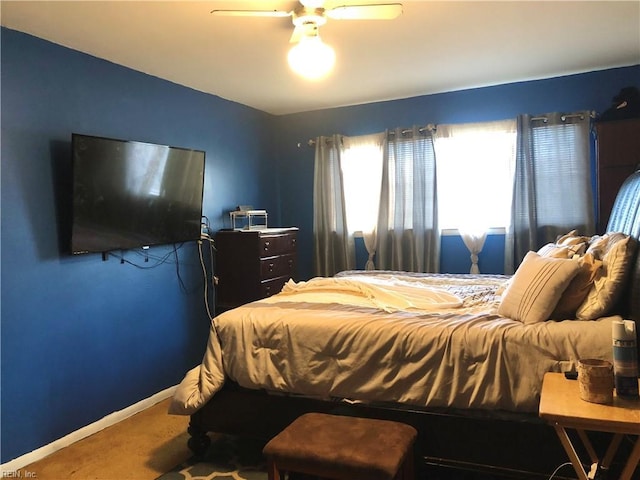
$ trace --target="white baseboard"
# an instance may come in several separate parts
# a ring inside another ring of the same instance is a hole
[[[114,412],[93,423],[71,433],[51,443],[19,457],[4,464],[0,464],[0,477],[3,477],[4,472],[15,472],[24,467],[44,458],[49,455],[78,441],[130,417],[172,396],[177,386],[173,386],[168,388],[119,411]]]

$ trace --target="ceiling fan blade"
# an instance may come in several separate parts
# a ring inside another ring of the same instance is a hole
[[[310,8],[323,8],[324,4],[324,0],[299,0],[301,4],[305,7]]]
[[[277,10],[212,10],[210,13],[214,15],[221,16],[236,16],[259,17],[287,17],[291,16],[292,12],[289,12]]]
[[[401,15],[403,11],[401,3],[390,3],[388,4],[376,4],[348,5],[338,6],[325,11],[326,15],[331,19],[344,20],[381,20],[394,19]]]

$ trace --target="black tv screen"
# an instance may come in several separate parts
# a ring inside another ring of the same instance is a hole
[[[72,133],[73,211],[71,242],[71,250],[73,254],[131,249],[155,245],[177,243],[200,239],[201,229],[205,152],[201,151],[133,141],[127,141]]]

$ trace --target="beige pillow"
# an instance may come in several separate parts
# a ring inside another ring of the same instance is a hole
[[[572,238],[575,238],[577,235],[577,230],[575,229],[571,231],[564,235],[557,237],[556,243],[560,243]]]
[[[564,246],[553,243],[549,243],[541,247],[537,252],[539,256],[546,257],[559,258],[564,259],[568,259],[573,257],[575,253],[573,249],[569,246]]]
[[[580,269],[578,273],[569,284],[567,288],[562,295],[550,318],[559,320],[564,319],[572,319],[576,318],[576,311],[584,301],[593,286],[596,277],[599,273],[603,264],[602,260],[597,260],[592,253],[586,253],[584,256],[574,260],[578,262]]]
[[[587,252],[592,253],[597,259],[602,259],[605,253],[605,249],[606,249],[609,243],[610,235],[606,234],[602,236],[595,235],[590,239],[588,247]]]
[[[591,238],[587,236],[582,236],[577,234],[577,230],[573,230],[566,234],[559,237],[556,241],[557,244],[562,245],[570,246],[579,245],[584,245],[586,249],[586,244],[588,244]]]
[[[548,257],[542,257],[535,252],[528,252],[513,277],[511,283],[504,294],[498,310],[499,314],[528,324],[546,321],[558,303],[561,296],[580,269],[579,263],[573,260]]]
[[[549,243],[540,248],[537,253],[542,256],[546,257],[563,258],[572,258],[575,256],[582,256],[585,252],[590,238],[577,235],[575,230],[559,237],[558,238],[555,243]]]
[[[576,312],[576,318],[586,320],[595,319],[606,315],[612,311],[624,289],[627,275],[630,271],[632,261],[636,247],[636,239],[621,233],[609,233],[599,237],[594,237],[587,251],[593,254],[596,258],[600,257],[603,263],[586,298]]]
[[[570,247],[575,255],[583,255],[585,252],[591,239],[590,237],[586,236],[577,235],[576,230],[574,230],[566,234],[559,237],[556,242],[557,245]]]

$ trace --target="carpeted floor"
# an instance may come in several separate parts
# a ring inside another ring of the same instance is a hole
[[[17,478],[35,478],[39,480],[153,480],[163,473],[168,471],[192,456],[187,446],[189,416],[167,415],[169,400],[165,400],[144,411],[79,441],[17,471],[9,473]]]
[[[267,476],[262,451],[264,440],[228,437],[217,435],[212,436],[212,446],[201,461],[195,461],[187,447],[189,417],[167,415],[168,401],[168,399],[115,425],[82,440],[14,473],[22,478],[36,478],[40,480],[219,480],[266,480]],[[418,475],[416,480],[497,480],[498,477],[473,473],[434,468],[422,475]],[[289,480],[303,480],[301,476]]]

